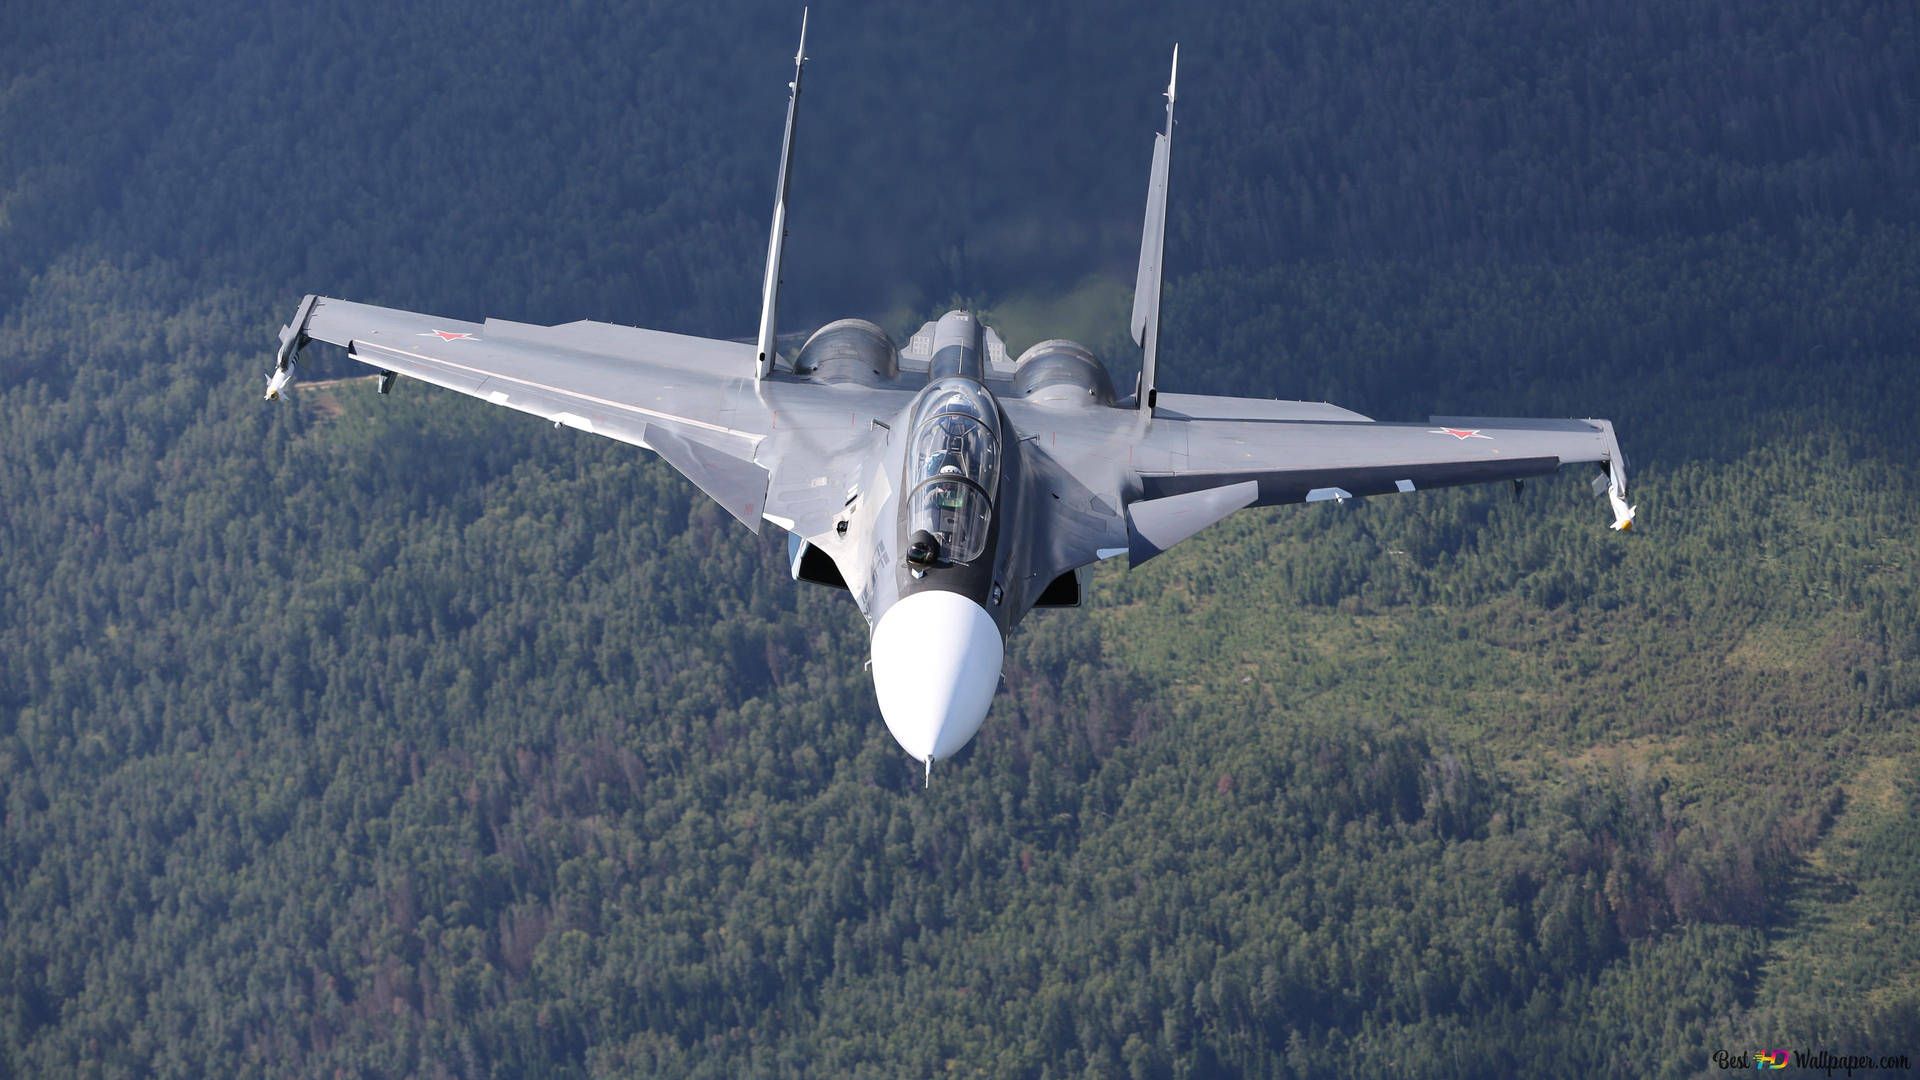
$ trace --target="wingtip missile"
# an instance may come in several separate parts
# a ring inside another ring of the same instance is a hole
[[[1615,519],[1611,527],[1615,531],[1627,532],[1632,529],[1638,505],[1629,505],[1616,487],[1609,487],[1607,494]]]
[[[280,329],[274,370],[267,375],[268,385],[264,400],[272,401],[277,400],[281,391],[291,383],[292,369],[306,340],[305,332],[319,299],[318,295],[308,294],[303,299],[297,310],[294,319]]]
[[[277,368],[267,376],[268,386],[265,395],[265,401],[277,401],[281,393],[291,382],[293,372],[291,364],[277,367]]]
[[[1619,455],[1616,445],[1613,457],[1607,460],[1600,472],[1592,481],[1592,489],[1595,496],[1602,496],[1608,499],[1614,518],[1611,528],[1616,531],[1624,532],[1631,531],[1638,506],[1627,503],[1623,460]],[[1609,438],[1611,438],[1611,425],[1607,425]]]

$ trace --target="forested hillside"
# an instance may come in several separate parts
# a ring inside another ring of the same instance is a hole
[[[1608,416],[1633,459],[1639,528],[1615,535],[1584,480],[1243,513],[1133,574],[1103,567],[1084,610],[1036,615],[1011,638],[1006,686],[977,740],[925,790],[873,706],[863,622],[843,595],[788,581],[782,536],[751,537],[655,457],[408,382],[386,399],[320,348],[288,402],[259,402],[275,329],[309,291],[469,318],[604,319],[725,337],[751,334],[797,9],[735,0],[681,7],[208,3],[16,5],[0,41],[0,1076],[1479,1076],[1586,1071],[1686,1077],[1759,1047],[1920,1056],[1920,483],[1911,446],[1920,393],[1920,55],[1911,3],[1462,3],[815,7],[797,154],[785,330],[859,313],[902,331],[954,302],[983,307],[1017,346],[1061,332],[1089,340],[1131,380],[1124,325],[1148,159],[1170,44],[1182,47],[1163,385],[1182,390],[1325,399],[1386,419],[1483,414]]]

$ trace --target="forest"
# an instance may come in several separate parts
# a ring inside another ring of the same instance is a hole
[[[276,330],[308,291],[469,319],[606,320],[729,338],[752,335],[798,8],[752,0],[676,6],[79,1],[7,11],[0,70],[0,1076],[1121,1077],[1707,1075],[1717,1051],[1920,1056],[1920,289],[1920,12],[1895,2],[1348,3],[815,5],[796,154],[782,331],[858,314],[901,336],[950,305],[979,308],[1013,345],[1077,336],[1132,381],[1126,323],[1149,157],[1172,43],[1182,48],[1161,382],[1169,390],[1327,400],[1387,420],[1478,414],[1610,417],[1632,459],[1639,525],[1614,534],[1584,478],[1243,512],[1134,572],[1103,564],[1081,609],[1036,614],[1009,639],[1006,684],[978,738],[927,787],[883,727],[865,671],[866,627],[844,594],[790,581],[779,530],[753,537],[655,456],[410,382],[386,397],[320,346],[286,402],[260,402]]]

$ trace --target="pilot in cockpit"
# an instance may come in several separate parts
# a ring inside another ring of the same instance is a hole
[[[955,380],[939,394],[929,394],[923,405],[931,410],[917,424],[910,453],[912,493],[908,496],[910,534],[914,539],[907,560],[917,570],[943,562],[968,563],[982,553],[989,528],[999,469],[998,432],[989,403],[974,400],[982,395],[964,380]]]

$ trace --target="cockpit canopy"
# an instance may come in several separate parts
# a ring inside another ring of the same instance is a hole
[[[985,550],[1001,462],[999,417],[991,397],[975,380],[957,377],[938,380],[927,387],[916,410],[908,452],[908,478],[912,488],[908,500],[909,536],[925,531],[938,541],[938,558],[951,562],[972,562]]]

